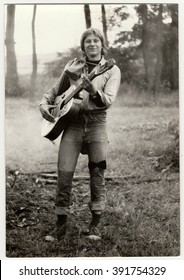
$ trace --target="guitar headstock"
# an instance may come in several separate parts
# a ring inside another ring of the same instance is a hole
[[[111,69],[116,63],[115,59],[112,58],[108,60],[105,64],[105,66],[109,69]]]

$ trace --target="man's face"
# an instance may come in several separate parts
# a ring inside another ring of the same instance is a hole
[[[100,60],[101,58],[102,43],[98,36],[91,34],[92,35],[88,35],[84,41],[84,49],[86,56],[87,54],[88,59],[93,60]]]

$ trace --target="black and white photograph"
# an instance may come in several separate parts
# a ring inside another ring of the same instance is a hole
[[[4,52],[5,70],[4,74],[5,88],[5,132],[6,214],[5,238],[7,258],[67,258],[162,257],[177,257],[181,256],[180,231],[180,148],[179,89],[179,4],[175,3],[64,3],[15,3],[4,4]]]

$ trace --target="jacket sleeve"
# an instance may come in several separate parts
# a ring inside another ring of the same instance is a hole
[[[112,68],[111,73],[111,74],[105,85],[103,90],[98,90],[98,93],[101,99],[101,101],[107,109],[108,108],[112,105],[112,104],[114,101],[120,86],[121,78],[121,73],[119,68],[116,65]]]

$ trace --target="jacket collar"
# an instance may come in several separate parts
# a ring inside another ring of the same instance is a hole
[[[72,64],[70,66],[66,67],[65,72],[66,75],[73,80],[77,80],[80,76],[83,68],[84,68],[86,64],[86,59],[84,58],[80,58],[82,59],[75,58],[77,59],[74,59]],[[103,55],[99,63],[100,66],[105,64],[106,61]]]
[[[101,65],[105,64],[106,61],[103,55],[99,63],[99,65]],[[84,60],[86,64],[86,57]]]

